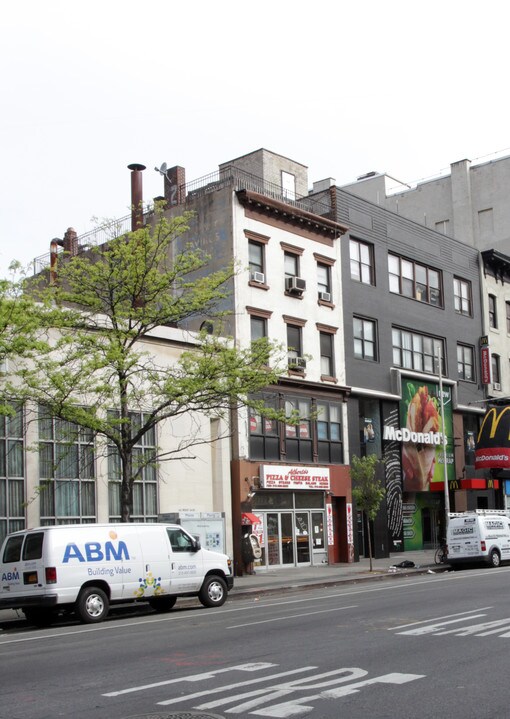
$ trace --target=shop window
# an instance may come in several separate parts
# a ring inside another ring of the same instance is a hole
[[[317,417],[317,436],[318,456],[319,462],[334,464],[343,462],[343,448],[341,430],[341,407],[340,403],[318,401],[316,409]]]
[[[286,417],[297,416],[299,419],[296,424],[285,424],[285,437],[286,457],[289,462],[313,462],[311,423],[311,404],[310,400],[303,398],[287,398],[285,404]]]

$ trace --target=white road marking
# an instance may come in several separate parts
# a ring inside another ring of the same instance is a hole
[[[326,613],[343,610],[346,609],[355,608],[359,605],[349,605],[351,606],[339,607],[330,609],[322,610],[295,615],[287,615],[280,617],[263,620],[252,622],[226,627],[226,629],[234,629],[261,624],[292,619],[296,618],[307,617],[312,615]]]
[[[188,682],[196,682],[212,678],[220,674],[232,671],[242,671],[249,672],[258,671],[278,666],[279,665],[267,662],[255,662],[247,664],[239,665],[220,669],[214,669],[208,672],[182,677],[172,679],[150,684],[133,687],[127,689],[106,693],[101,696],[113,697],[154,688],[175,683]]]
[[[273,677],[264,677],[242,682],[235,683],[230,685],[210,689],[192,694],[158,702],[158,705],[168,705],[195,699],[200,697],[209,695],[220,692],[261,683],[262,682],[266,682],[270,679],[274,679],[286,676],[294,675],[303,672],[311,671],[318,668],[315,666],[308,666],[297,669],[288,671],[273,675]]]
[[[389,631],[397,631],[409,627],[427,623],[430,622],[439,622],[439,621],[461,616],[470,615],[476,612],[488,611],[494,607],[487,607],[479,608],[463,612],[431,618],[410,623],[389,628]]]
[[[475,614],[468,617],[462,617],[455,619],[442,622],[426,626],[422,626],[418,628],[412,630],[397,632],[402,635],[419,636],[427,634],[436,633],[441,630],[444,626],[460,622],[466,621],[467,618],[474,619],[486,616],[486,614]]]
[[[497,620],[481,624],[474,625],[464,628],[457,628],[449,630],[436,632],[436,634],[442,636],[450,634],[455,634],[458,636],[467,636],[471,635],[482,636],[487,636],[498,633],[505,629],[509,628],[510,622],[510,618]]]

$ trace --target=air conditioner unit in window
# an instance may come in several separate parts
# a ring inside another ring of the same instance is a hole
[[[299,277],[294,276],[286,278],[285,286],[287,291],[295,293],[300,294],[306,290],[306,280]]]
[[[306,359],[302,357],[289,357],[288,360],[288,364],[289,368],[297,370],[305,369],[306,367]]]
[[[257,283],[264,284],[265,282],[265,277],[264,273],[260,272],[252,272],[251,275],[251,280]]]
[[[501,389],[501,384],[498,382],[494,382],[493,385],[493,389],[496,391],[500,391]]]
[[[331,293],[329,292],[320,292],[318,293],[319,297],[319,300],[326,302],[331,302]]]

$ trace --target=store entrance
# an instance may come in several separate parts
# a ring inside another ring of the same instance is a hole
[[[265,535],[267,539],[259,566],[308,566],[314,563],[313,557],[320,555],[317,563],[322,563],[325,549],[324,526],[324,513],[320,511],[310,511],[303,510],[294,512],[275,512],[261,513],[265,524]]]

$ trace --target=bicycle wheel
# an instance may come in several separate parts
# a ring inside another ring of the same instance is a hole
[[[435,564],[442,564],[444,561],[444,551],[442,547],[438,547],[435,552],[434,558]]]

